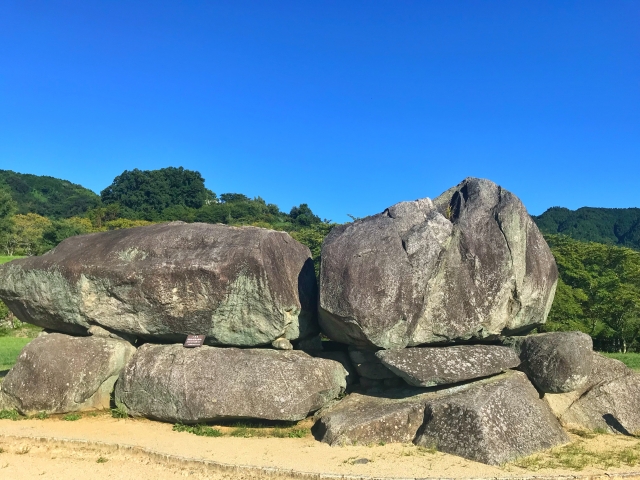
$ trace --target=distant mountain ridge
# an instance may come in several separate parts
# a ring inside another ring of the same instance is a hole
[[[640,208],[609,208],[583,207],[576,210],[572,210],[562,207],[552,207],[539,216],[532,216],[542,233],[553,234],[562,234],[581,241],[587,241],[623,246],[640,250]]]
[[[10,170],[0,170],[0,184],[5,184],[9,187],[12,197],[16,202],[19,214],[33,213],[55,219],[72,217],[81,215],[100,204],[100,197],[92,191],[80,185],[74,184],[68,181],[52,177],[18,173]]]
[[[35,213],[53,219],[61,219],[85,215],[93,209],[110,204],[114,201],[122,203],[122,213],[126,213],[128,196],[135,199],[143,193],[148,202],[155,199],[149,198],[167,189],[156,188],[158,182],[148,182],[153,188],[148,192],[140,190],[137,182],[112,199],[108,195],[122,188],[125,180],[132,180],[128,177],[144,174],[152,180],[160,173],[169,178],[178,175],[185,176],[196,174],[198,182],[180,180],[184,183],[181,197],[190,197],[193,191],[203,191],[215,201],[198,209],[173,206],[164,211],[173,210],[169,216],[165,215],[158,218],[146,218],[143,211],[131,212],[128,216],[150,220],[177,220],[227,223],[231,220],[246,223],[265,222],[263,226],[282,228],[288,221],[298,227],[321,221],[308,208],[306,204],[293,208],[290,214],[280,212],[276,205],[267,204],[260,198],[252,199],[240,194],[222,194],[219,199],[214,193],[207,190],[199,173],[180,169],[169,168],[153,171],[126,171],[113,182],[103,193],[104,198],[83,186],[53,177],[19,173],[9,170],[0,170],[0,183],[8,186],[20,214]],[[543,233],[565,235],[580,241],[589,241],[627,247],[640,250],[640,208],[609,208],[585,207],[574,210],[562,207],[552,207],[533,219]],[[175,193],[177,187],[173,186],[170,190]],[[185,200],[186,205],[192,206]]]

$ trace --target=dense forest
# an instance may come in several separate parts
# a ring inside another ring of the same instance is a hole
[[[296,205],[287,213],[260,197],[250,198],[240,193],[223,193],[219,195],[208,189],[200,172],[171,167],[152,171],[131,170],[123,172],[98,195],[78,185],[54,178],[0,171],[0,247],[4,255],[31,255],[44,253],[71,235],[139,226],[157,222],[180,220],[237,225],[251,225],[286,231],[310,249],[318,270],[322,242],[334,224],[315,215],[307,204]],[[574,211],[554,206],[534,219],[547,239],[558,264],[560,278],[556,296],[548,321],[540,330],[580,330],[592,336],[597,348],[612,351],[640,351],[640,252],[631,248],[640,249],[640,208],[614,209],[584,208]],[[0,319],[9,312],[0,303]]]
[[[539,216],[533,217],[541,231],[546,234],[562,234],[581,241],[605,243],[637,249],[640,249],[640,208],[616,208],[618,209],[585,207],[573,211],[562,207],[552,207]]]

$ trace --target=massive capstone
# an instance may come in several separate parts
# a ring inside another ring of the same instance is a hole
[[[322,330],[334,340],[367,348],[394,349],[417,345],[496,337],[502,334],[522,333],[545,322],[553,300],[558,274],[554,258],[544,239],[520,200],[514,195],[488,180],[469,178],[432,201],[427,198],[410,202],[401,202],[376,215],[334,228],[324,241],[321,262],[319,318]]]
[[[164,224],[71,237],[43,256],[16,260],[0,267],[0,297],[20,320],[65,333],[84,335],[92,325],[154,341],[180,342],[189,334],[206,334],[208,343],[236,346],[267,345],[281,337],[291,340],[317,333],[317,286],[309,249],[285,233],[259,228],[175,222]]]
[[[322,358],[314,358],[303,352],[290,350],[221,348],[205,346],[189,350],[181,345],[161,345],[145,344],[139,348],[134,357],[122,371],[116,386],[115,396],[116,402],[125,406],[131,415],[171,422],[194,423],[225,419],[255,419],[297,421],[322,407],[341,393],[346,387],[346,372],[340,363]]]
[[[62,334],[53,333],[35,339],[24,348],[13,367],[9,372],[1,385],[5,406],[18,409],[22,414],[31,414],[39,412],[58,413],[109,408],[114,385],[122,369],[136,351],[135,347],[123,340],[94,337],[75,337]]]

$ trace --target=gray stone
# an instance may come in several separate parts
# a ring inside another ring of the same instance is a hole
[[[424,414],[424,399],[415,393],[405,398],[396,399],[365,395],[354,393],[345,398],[323,415],[315,424],[312,431],[316,439],[331,445],[369,444],[382,442],[389,443],[407,443],[412,441],[423,422]]]
[[[594,352],[593,357],[593,368],[588,380],[580,389],[568,393],[552,394],[545,394],[544,398],[564,426],[576,426],[590,430],[605,429],[612,433],[625,434],[636,434],[640,432],[640,375],[633,371],[617,360],[607,358]]]
[[[375,353],[384,365],[411,385],[422,387],[450,384],[494,375],[516,367],[520,364],[520,360],[512,349],[505,347],[490,345],[462,345],[447,347],[417,347],[398,350],[385,350]]]
[[[504,343],[511,344],[518,352],[522,362],[521,368],[540,391],[547,393],[555,393],[568,392],[579,389],[586,384],[592,369],[593,357],[593,347],[591,337],[581,332],[552,332],[542,334],[506,339]]]
[[[358,380],[358,376],[354,367],[347,353],[348,352],[336,351],[315,351],[310,354],[314,357],[327,359],[335,361],[341,364],[347,373],[346,381],[348,385],[355,384]]]
[[[110,408],[110,395],[121,370],[137,350],[129,343],[121,340],[93,337],[74,337],[57,333],[51,333],[45,336],[34,339],[21,352],[14,367],[9,371],[2,384],[2,391],[7,401],[23,414],[33,414],[38,412],[59,413]]]
[[[136,338],[135,336],[122,333],[117,333],[111,332],[97,325],[93,325],[88,329],[87,333],[92,336],[103,338],[110,338],[115,339],[124,340],[134,345],[136,342]]]
[[[538,393],[523,373],[511,371],[504,374],[474,383],[459,392],[444,397],[427,400],[425,408],[425,423],[418,433],[415,443],[421,446],[435,447],[441,451],[484,463],[496,465],[568,442],[569,438],[546,403],[540,399]]]
[[[323,343],[319,335],[314,336],[302,339],[297,342],[294,347],[297,350],[301,350],[305,352],[310,354],[323,351]]]
[[[293,346],[289,340],[285,338],[282,337],[275,340],[271,344],[273,348],[280,350],[293,350]]]
[[[365,378],[372,380],[380,380],[397,378],[397,375],[387,368],[377,356],[375,351],[361,350],[350,346],[348,352],[350,358],[359,376]]]
[[[85,335],[93,324],[111,331],[138,336],[150,341],[183,342],[187,334],[205,334],[209,344],[244,346],[268,345],[280,336],[292,340],[317,333],[317,285],[309,249],[291,238],[287,233],[252,227],[235,227],[195,223],[175,222],[71,237],[43,256],[19,259],[0,266],[0,297],[20,320],[67,333]]]
[[[469,178],[432,201],[428,198],[396,204],[379,214],[334,228],[323,243],[320,282],[319,322],[324,333],[336,341],[366,348],[398,349],[402,347],[475,338],[496,338],[501,335],[527,331],[545,322],[554,296],[557,279],[557,268],[550,250],[525,208],[517,197],[488,180]]]
[[[161,345],[145,344],[139,348],[135,356],[121,373],[115,392],[116,401],[125,405],[131,415],[171,422],[195,423],[226,419],[259,419],[296,421],[321,408],[341,393],[346,387],[346,372],[339,362],[311,357],[302,351],[281,351],[270,349],[252,349],[220,348],[205,346],[188,350],[179,345]]]

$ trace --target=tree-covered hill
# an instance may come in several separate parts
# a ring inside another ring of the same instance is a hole
[[[585,207],[575,210],[571,210],[561,207],[552,207],[539,216],[533,217],[541,231],[546,234],[562,234],[581,241],[605,243],[637,249],[640,249],[640,208],[621,208],[617,209]]]
[[[17,213],[22,214],[33,213],[54,219],[67,218],[84,214],[89,210],[98,206],[100,202],[100,197],[90,190],[68,181],[51,177],[17,173],[10,170],[0,170],[0,183],[7,186],[16,205]]]
[[[560,330],[580,330],[592,336],[595,344],[600,349],[615,351],[640,350],[640,252],[627,248],[593,242],[582,242],[563,235],[544,235],[557,262],[560,277],[553,305],[546,325],[542,328],[547,331]]]

